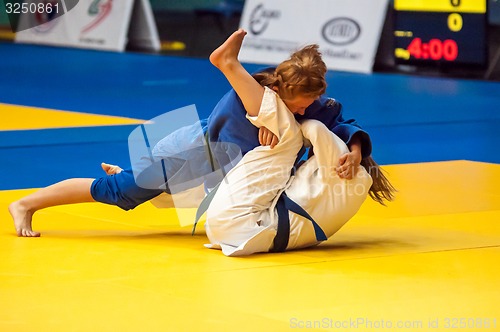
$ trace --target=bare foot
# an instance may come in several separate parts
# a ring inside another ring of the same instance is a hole
[[[13,219],[16,230],[18,236],[23,237],[39,237],[40,233],[32,230],[32,219],[33,213],[24,208],[22,204],[18,201],[9,204],[8,209]]]
[[[106,164],[108,163],[101,163],[101,166],[107,175],[110,175],[117,174],[123,171],[124,170],[120,167],[116,165]]]
[[[244,38],[247,33],[244,29],[239,29],[232,34],[224,43],[211,53],[209,58],[211,63],[215,66],[220,69],[224,66],[231,63],[232,61],[237,60],[238,55]]]

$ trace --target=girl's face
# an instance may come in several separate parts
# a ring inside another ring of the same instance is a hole
[[[306,108],[310,106],[314,101],[318,99],[317,97],[301,96],[299,95],[291,99],[283,99],[283,101],[291,112],[294,114],[297,114],[304,115]]]

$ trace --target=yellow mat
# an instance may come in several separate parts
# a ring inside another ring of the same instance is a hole
[[[95,203],[51,208],[35,214],[34,228],[42,232],[41,239],[16,238],[6,207],[9,202],[30,192],[26,190],[0,191],[0,331],[293,331],[297,330],[352,331],[500,331],[500,193],[500,165],[463,161],[448,162],[387,166],[390,177],[399,190],[397,200],[385,208],[368,200],[356,216],[326,243],[312,249],[275,254],[263,254],[240,258],[226,258],[220,251],[205,249],[203,244],[208,242],[201,226],[194,237],[190,236],[190,228],[178,228],[174,211],[146,204],[131,212]]]
[[[0,27],[0,40],[2,39],[6,40],[10,40],[11,41],[15,39],[15,33],[10,30]]]
[[[69,127],[107,126],[112,125],[118,125],[139,124],[145,122],[143,120],[121,117],[83,113],[47,109],[15,105],[0,103],[0,117],[3,119],[0,123],[0,130],[19,130],[42,129]]]

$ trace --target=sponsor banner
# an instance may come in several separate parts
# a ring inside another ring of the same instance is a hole
[[[37,12],[33,13],[29,12],[21,15],[18,22],[22,26],[32,26],[32,28],[20,31],[16,35],[16,42],[43,44],[104,50],[121,51],[125,50],[130,27],[137,24],[133,34],[141,36],[141,46],[145,46],[143,41],[147,40],[146,46],[157,50],[161,47],[148,0],[80,0],[76,6],[70,11],[64,11],[64,15],[56,16]],[[27,0],[27,2],[40,3],[40,0]],[[139,22],[135,24],[131,19],[132,17]],[[139,10],[138,14],[133,14],[133,10]],[[64,9],[64,0],[57,0],[62,3]],[[43,0],[47,3],[55,0]]]
[[[319,45],[325,62],[328,68],[335,70],[371,73],[386,13],[389,0],[296,0],[292,1],[282,0],[267,1],[259,0],[246,0],[240,26],[248,32],[240,52],[240,61],[276,65],[289,57],[290,53],[306,45],[314,43]]]

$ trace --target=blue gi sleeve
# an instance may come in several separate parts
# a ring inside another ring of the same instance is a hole
[[[370,137],[367,132],[363,130],[357,122],[353,119],[349,119],[345,120],[342,115],[342,104],[334,99],[322,96],[307,108],[304,115],[297,114],[295,117],[299,121],[307,119],[314,119],[321,122],[348,145],[355,135],[360,138],[363,158],[370,156],[372,151],[372,145]]]
[[[222,142],[235,144],[240,148],[242,155],[260,145],[258,138],[259,129],[252,124],[246,117],[246,112],[240,99],[237,95],[234,90],[231,90],[223,96],[212,112],[208,119],[208,126],[207,126],[210,142]]]

